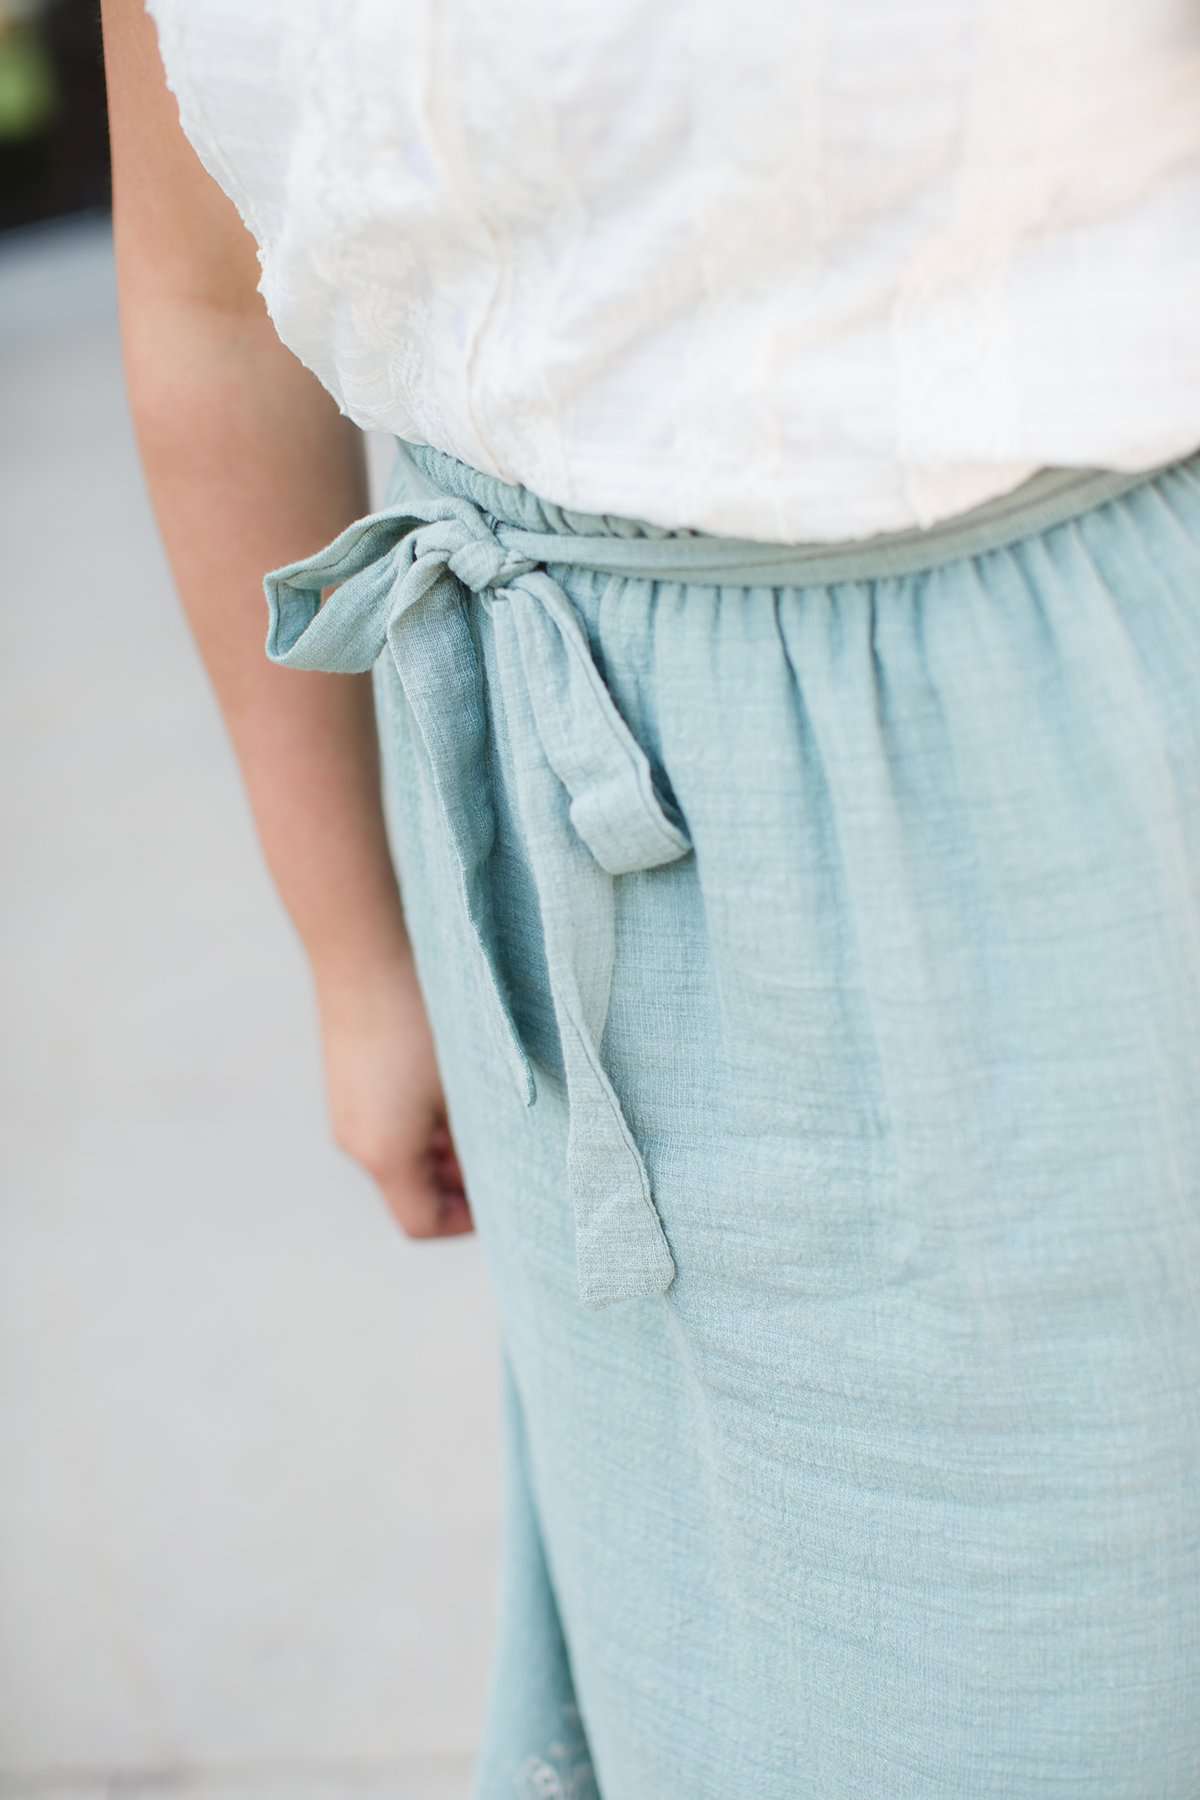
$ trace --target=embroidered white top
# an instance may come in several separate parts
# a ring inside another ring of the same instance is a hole
[[[1043,464],[1147,468],[1200,444],[1200,3],[1191,0],[757,0],[258,0],[147,0],[185,131],[258,240],[263,294],[280,335],[358,423],[436,446],[567,507],[765,540],[826,540],[925,525],[1012,488]]]

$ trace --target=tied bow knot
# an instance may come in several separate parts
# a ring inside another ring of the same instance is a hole
[[[470,500],[443,493],[410,471],[410,493],[353,525],[316,555],[267,574],[268,656],[285,666],[363,673],[388,649],[418,730],[448,842],[460,915],[495,1044],[527,1106],[537,1090],[494,954],[487,866],[495,834],[486,691],[468,615],[470,596],[504,596],[506,618],[496,640],[506,716],[537,741],[517,760],[516,805],[537,888],[552,996],[562,1051],[568,1112],[567,1187],[574,1213],[578,1287],[586,1305],[663,1292],[676,1272],[642,1157],[598,1052],[608,1009],[615,942],[614,878],[667,865],[691,849],[682,822],[657,794],[649,765],[597,669],[581,619],[561,586],[546,572],[555,544],[488,519]]]
[[[418,528],[413,537],[413,560],[421,561],[428,557],[443,559],[450,572],[468,589],[475,593],[504,589],[537,568],[533,560],[505,547],[481,518],[478,533],[470,532],[460,520],[445,521]]]

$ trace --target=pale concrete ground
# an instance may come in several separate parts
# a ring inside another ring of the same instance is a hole
[[[104,228],[90,225],[0,249],[0,494],[7,594],[3,651],[3,1082],[0,1106],[5,1191],[0,1231],[0,1794],[76,1800],[184,1795],[250,1800],[462,1800],[478,1725],[493,1619],[499,1476],[494,1321],[475,1244],[411,1247],[390,1226],[370,1186],[328,1144],[305,970],[259,861],[234,769],[168,581],[135,462],[120,384],[110,250]]]

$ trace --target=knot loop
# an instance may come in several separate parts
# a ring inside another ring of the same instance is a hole
[[[494,537],[475,538],[466,543],[449,558],[449,566],[454,575],[474,592],[502,589],[535,569],[537,563],[508,550]]]
[[[439,519],[419,527],[413,534],[412,553],[415,563],[431,559],[443,562],[458,581],[474,593],[504,588],[535,569],[537,565],[533,560],[507,548],[477,511],[469,520],[461,516]]]

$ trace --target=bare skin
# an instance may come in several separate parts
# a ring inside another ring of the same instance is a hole
[[[459,1235],[473,1226],[447,1124],[441,1083],[386,840],[369,676],[339,676],[280,668],[265,657],[264,571],[314,551],[368,508],[361,439],[317,381],[279,342],[257,291],[259,267],[253,242],[228,198],[202,168],[181,129],[143,0],[102,0],[113,166],[114,221],[124,360],[132,415],[150,495],[184,609],[237,757],[268,868],[307,953],[316,995],[331,1123],[335,1141],[373,1177],[398,1224],[413,1239]]]

